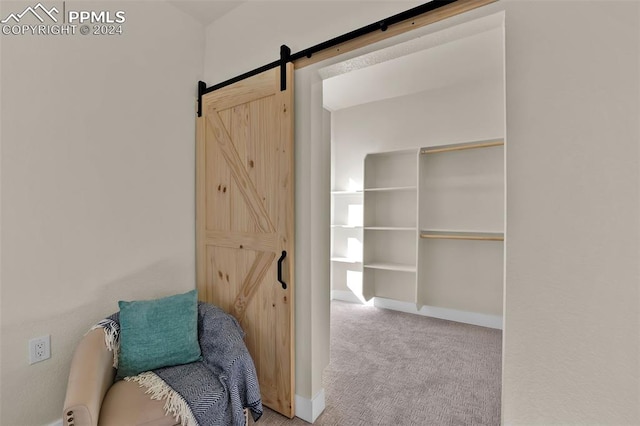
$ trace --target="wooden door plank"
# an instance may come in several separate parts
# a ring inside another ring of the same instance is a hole
[[[205,240],[207,244],[212,244],[223,247],[245,249],[260,251],[267,251],[276,252],[278,245],[278,233],[261,233],[239,232],[211,231],[207,231]]]
[[[279,210],[278,201],[281,195],[264,198],[264,194],[275,194],[274,190],[277,180],[277,171],[279,167],[277,152],[277,146],[281,141],[278,133],[279,119],[277,111],[277,95],[260,99],[249,104],[249,117],[247,139],[249,147],[247,151],[246,165],[249,174],[255,183],[259,194],[263,194],[262,201],[270,218],[277,218]]]
[[[294,153],[293,103],[294,103],[293,83],[294,67],[290,62],[286,68],[286,76],[288,91],[278,91],[276,98],[279,118],[278,141],[277,149],[279,157],[278,184],[277,190],[283,195],[279,198],[281,204],[278,211],[282,213],[278,216],[277,225],[283,237],[283,245],[291,248],[288,258],[289,265],[288,272],[293,277],[294,253],[293,240],[295,220],[294,213],[294,196],[295,184],[293,180],[295,160]],[[278,69],[278,79],[280,78]]]
[[[256,189],[242,164],[242,162],[229,134],[216,111],[207,116],[208,120],[208,125],[211,129],[220,148],[226,162],[229,167],[231,174],[238,186],[239,190],[246,202],[253,219],[261,232],[275,232],[275,228],[271,221],[258,193]]]
[[[234,316],[240,321],[244,318],[245,312],[249,303],[253,297],[256,291],[262,283],[267,271],[273,263],[276,254],[272,253],[260,252],[257,256],[243,282],[241,288],[234,301]]]
[[[204,95],[202,99],[204,112],[212,105],[215,105],[216,109],[221,110],[250,102],[263,97],[270,96],[277,91],[279,91],[279,80],[275,80],[276,69],[272,69],[257,75],[251,78],[240,81],[225,87],[224,90],[217,90]]]
[[[228,110],[229,114],[228,122],[224,122],[224,126],[228,133],[240,160],[241,167],[247,170],[245,158],[249,149],[248,132],[247,128],[249,119],[248,104],[240,104]],[[260,230],[255,222],[252,218],[252,214],[245,198],[239,189],[237,181],[234,179],[232,185],[233,189],[231,192],[231,221],[230,230],[240,232],[259,232]],[[255,185],[258,183],[249,176],[249,180]]]
[[[196,286],[200,298],[208,301],[212,297],[209,293],[206,278],[206,247],[204,243],[205,238],[206,224],[206,169],[205,146],[206,119],[201,117],[196,120],[196,156],[195,160],[196,174],[195,187],[196,205],[195,209],[196,223]]]
[[[286,75],[287,91],[280,91],[276,93],[276,103],[279,118],[278,141],[279,168],[277,186],[277,191],[281,194],[277,226],[280,231],[282,245],[277,255],[281,255],[282,249],[287,251],[283,264],[282,276],[288,287],[288,292],[276,291],[273,299],[276,306],[273,312],[274,316],[274,322],[281,329],[288,328],[287,333],[274,330],[272,335],[279,363],[291,365],[291,371],[276,369],[275,386],[283,391],[278,392],[278,401],[274,404],[281,407],[289,417],[293,417],[295,410],[294,397],[295,377],[292,373],[295,369],[295,349],[287,335],[294,336],[294,314],[293,303],[295,295],[295,288],[293,284],[295,259],[294,232],[295,219],[294,202],[295,183],[294,178],[294,129],[293,125],[294,101],[294,65],[290,63],[286,68]],[[278,69],[278,80],[280,77]]]
[[[229,230],[231,222],[231,200],[230,196],[231,186],[231,170],[225,162],[223,153],[216,142],[215,133],[212,127],[208,125],[206,127],[206,141],[204,149],[205,159],[206,157],[205,184],[207,189],[204,196],[206,205],[206,230]]]

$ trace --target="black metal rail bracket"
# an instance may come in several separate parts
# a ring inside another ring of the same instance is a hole
[[[198,95],[197,112],[197,116],[200,117],[202,116],[202,97],[204,94],[206,90],[206,83],[202,81],[198,81]]]
[[[286,82],[287,78],[286,71],[286,66],[288,62],[290,62],[291,53],[291,49],[285,45],[281,45],[280,52],[280,74],[281,86],[280,90],[285,92],[286,88]]]

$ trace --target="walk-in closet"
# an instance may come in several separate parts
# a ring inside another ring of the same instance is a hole
[[[332,298],[373,304],[383,307],[495,328],[502,328],[504,275],[505,199],[504,37],[501,16],[493,16],[454,27],[370,55],[341,68],[353,70],[342,73],[335,67],[336,75],[324,80],[324,105],[331,112],[332,172],[331,272]]]

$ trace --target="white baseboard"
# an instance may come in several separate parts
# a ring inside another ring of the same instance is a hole
[[[315,421],[325,408],[325,398],[324,389],[322,389],[310,400],[299,395],[295,395],[295,416],[309,423],[313,423]]]
[[[353,303],[362,304],[362,302],[354,293],[350,291],[340,290],[331,290],[331,300],[338,300]]]
[[[408,313],[448,320],[497,329],[503,329],[503,320],[502,316],[463,311],[453,309],[429,306],[423,306],[419,311],[415,303],[400,301],[378,297],[372,298],[369,302],[365,303],[361,300],[351,291],[337,290],[331,290],[331,300],[337,300],[359,304],[365,304],[382,308],[400,311]]]
[[[374,306],[389,309],[415,314],[464,323],[497,329],[503,329],[503,320],[502,316],[462,311],[453,309],[428,306],[424,306],[418,311],[416,304],[377,297],[374,300]]]
[[[60,419],[56,421],[46,426],[63,426],[63,422],[62,419]]]

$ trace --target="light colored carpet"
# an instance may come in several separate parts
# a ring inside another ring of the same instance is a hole
[[[314,424],[323,426],[418,425],[500,425],[501,365],[501,331],[372,307],[335,301],[331,305],[331,362],[324,374],[326,409]],[[301,426],[309,424],[298,418],[288,419],[266,408],[265,413],[256,426]]]

